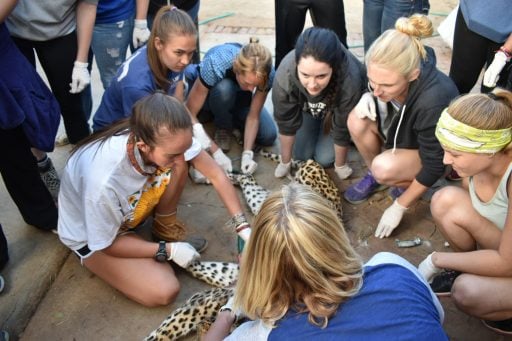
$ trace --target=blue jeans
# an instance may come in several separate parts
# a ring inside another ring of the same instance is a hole
[[[234,128],[238,128],[243,132],[245,127],[245,123],[250,107],[252,99],[252,93],[248,91],[243,91],[239,86],[237,82],[227,78],[225,78],[210,89],[207,99],[203,109],[211,111],[214,119],[214,125],[220,129],[232,130]],[[256,143],[263,146],[269,146],[273,144],[277,136],[277,129],[272,117],[267,110],[263,107],[260,113],[260,117],[258,130],[256,138]]]
[[[401,17],[407,17],[415,13],[429,14],[428,13],[430,7],[429,0],[364,0],[363,15],[363,25],[364,47],[365,53],[374,41],[385,31],[393,28],[397,19]]]
[[[311,114],[303,113],[303,119],[302,124],[296,134],[293,150],[293,158],[297,160],[304,160],[313,159],[324,167],[330,167],[333,165],[335,156],[334,153],[334,143],[330,133],[325,134],[323,130],[324,120],[316,119]]]
[[[119,67],[126,59],[127,50],[131,43],[134,26],[134,22],[133,17],[128,19],[114,23],[95,24],[92,38],[91,47],[95,56],[101,79],[104,89],[108,88]]]

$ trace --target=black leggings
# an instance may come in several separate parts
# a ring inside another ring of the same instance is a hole
[[[496,51],[502,45],[488,39],[470,30],[467,26],[464,18],[459,8],[457,15],[455,27],[452,57],[449,76],[453,80],[461,94],[469,93],[477,81],[483,67],[492,63]],[[509,72],[507,65],[502,71],[497,86],[506,88]],[[481,92],[490,92],[492,88],[485,87],[482,83],[481,88]]]
[[[20,125],[16,128],[7,130],[0,129],[0,145],[7,146],[4,150],[0,159],[0,172],[4,181],[6,188],[14,202],[17,206],[25,222],[43,230],[49,230],[57,228],[58,211],[52,197],[41,178],[39,172],[36,160],[31,151],[29,142],[25,135]]]
[[[76,32],[70,34],[59,38],[46,41],[34,41],[12,37],[17,46],[29,61],[35,68],[35,62],[34,49],[48,80],[52,91],[60,105],[62,115],[65,127],[70,143],[75,144],[90,134],[88,122],[92,108],[92,100],[90,86],[88,86],[81,92],[77,94],[73,94],[69,92],[73,67],[77,51],[77,43]]]
[[[276,46],[275,69],[279,64],[286,54],[294,48],[297,39],[303,30],[307,11],[309,10],[312,18],[313,25],[333,30],[337,35],[343,45],[347,48],[347,33],[345,21],[344,7],[343,0],[275,0],[275,28]]]

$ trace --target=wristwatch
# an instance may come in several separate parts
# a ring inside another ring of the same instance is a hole
[[[164,241],[160,241],[158,250],[155,255],[155,260],[159,262],[164,262],[167,260],[168,256],[166,246],[166,242]]]

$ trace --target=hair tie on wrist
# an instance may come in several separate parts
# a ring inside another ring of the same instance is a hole
[[[488,92],[487,95],[490,99],[495,100],[499,100],[500,98],[496,96],[497,95],[492,92]]]
[[[501,46],[496,52],[500,51],[504,53],[506,57],[506,61],[509,62],[512,58],[512,52],[508,50],[505,46]]]

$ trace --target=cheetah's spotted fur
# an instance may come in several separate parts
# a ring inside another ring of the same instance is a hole
[[[238,277],[238,273],[239,269],[238,264],[225,262],[218,262],[196,261],[187,266],[186,270],[196,278],[216,287],[223,288],[234,286]]]
[[[193,276],[219,288],[212,289],[197,293],[166,318],[157,329],[152,332],[146,339],[147,341],[166,340],[176,340],[204,327],[206,330],[215,318],[220,307],[225,304],[233,294],[233,286],[238,276],[238,265],[231,263],[209,262],[195,262],[187,269]],[[306,161],[295,161],[291,164],[296,170],[293,180],[308,186],[328,199],[340,217],[342,213],[340,194],[338,188],[320,164],[312,160]],[[257,214],[269,192],[257,183],[253,176],[240,174],[230,174],[231,181],[241,187],[245,198],[253,214]],[[265,157],[277,162],[281,159],[275,154],[267,152],[260,152]]]
[[[172,313],[162,322],[160,326],[151,333],[145,340],[150,341],[176,340],[189,334],[197,329],[197,327],[203,323],[209,324],[216,317],[217,313],[222,306],[227,303],[228,299],[233,295],[234,288],[215,288],[196,293],[181,306]]]
[[[201,323],[208,325],[215,316],[222,305],[226,304],[227,300],[233,295],[233,287],[238,277],[238,272],[239,268],[237,264],[224,262],[206,262],[196,261],[186,268],[187,271],[197,278],[217,288],[196,293],[181,306],[168,316],[145,340],[149,341],[164,340],[176,340],[191,333],[196,330]]]
[[[252,175],[230,173],[229,177],[231,181],[234,185],[238,185],[242,190],[245,199],[252,213],[255,215],[258,213],[263,203],[269,194],[269,191],[264,188],[258,184],[255,179]]]
[[[318,193],[324,196],[330,202],[340,218],[342,215],[341,196],[338,188],[320,164],[313,160],[302,161],[292,160],[292,168],[296,168],[296,171],[292,180],[308,186]],[[260,155],[275,162],[279,162],[281,156],[267,151],[260,151]]]

